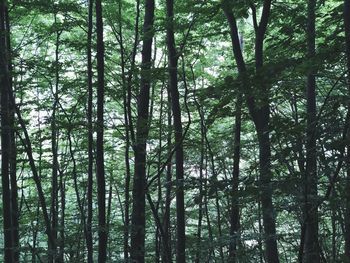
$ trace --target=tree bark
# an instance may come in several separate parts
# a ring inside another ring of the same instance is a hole
[[[98,262],[102,263],[106,262],[107,253],[107,233],[108,233],[106,221],[106,200],[105,179],[104,156],[104,88],[105,84],[104,79],[104,49],[103,30],[102,7],[101,0],[96,0],[95,4],[96,14],[97,51],[97,79],[98,77],[97,86],[97,128],[96,151],[96,170],[97,184],[98,206]]]
[[[153,26],[154,20],[154,13],[155,5],[154,0],[145,0],[145,12],[143,28],[143,43],[142,54],[141,77],[140,93],[139,93],[137,110],[138,114],[136,126],[136,139],[134,148],[135,160],[135,172],[133,182],[133,200],[132,215],[131,246],[131,259],[136,262],[143,263],[145,255],[145,199],[146,177],[146,143],[148,136],[149,129],[148,125],[149,111],[150,83],[150,71],[152,63],[151,59],[152,55]]]
[[[305,182],[305,206],[304,210],[305,222],[305,231],[303,255],[303,262],[311,263],[312,262],[320,262],[320,254],[318,242],[318,226],[317,197],[317,167],[316,136],[316,79],[315,75],[316,73],[314,69],[310,69],[307,76],[307,120],[306,143],[306,157]],[[307,32],[308,58],[313,59],[315,55],[315,16],[316,0],[308,0],[308,19]]]
[[[167,29],[167,37],[169,82],[169,88],[171,99],[174,124],[175,143],[177,148],[175,153],[176,159],[176,210],[177,228],[176,235],[177,233],[176,250],[176,263],[186,263],[185,250],[186,247],[185,242],[185,217],[184,194],[184,190],[183,186],[184,182],[184,174],[183,159],[184,157],[182,141],[183,131],[181,117],[181,111],[178,87],[178,68],[177,70],[178,62],[178,56],[175,45],[174,24],[174,0],[166,0],[166,9],[168,22]]]
[[[196,238],[197,238],[196,244],[196,248],[195,263],[200,263],[202,257],[201,252],[202,234],[203,208],[203,198],[204,194],[203,187],[204,173],[203,173],[205,166],[204,168],[205,148],[205,142],[206,130],[204,116],[202,108],[198,102],[195,94],[195,102],[200,119],[201,140],[200,141],[200,153],[199,176],[199,194],[198,199],[199,197],[198,204],[198,218]],[[194,77],[194,73],[192,68],[193,79]]]
[[[132,125],[131,116],[131,109],[129,110],[130,105],[128,99],[128,93],[131,92],[131,88],[128,84],[126,79],[125,62],[125,51],[123,38],[122,17],[123,14],[122,9],[122,1],[119,1],[118,6],[118,14],[120,18],[119,25],[119,40],[121,63],[121,69],[123,88],[123,107],[124,111],[125,133],[125,148],[124,152],[125,170],[124,196],[124,228],[123,245],[124,261],[127,262],[129,261],[129,238],[130,216],[130,204],[129,206],[130,198],[130,184],[131,178],[130,159],[130,155],[129,153],[131,144],[130,139],[131,130],[133,129]],[[138,21],[138,13],[136,18]]]
[[[19,262],[20,251],[19,236],[19,217],[18,198],[17,175],[17,156],[15,122],[15,106],[9,98],[9,104],[10,116],[9,121],[11,129],[10,138],[10,172],[11,204],[12,243],[13,251],[13,258],[14,262]],[[6,37],[7,43],[8,64],[10,76],[9,81],[10,85],[9,94],[10,97],[13,96],[13,80],[12,76],[13,68],[12,62],[10,28],[10,24],[8,6],[6,6],[5,13],[6,33],[7,33]]]
[[[6,24],[6,17],[7,5],[6,1],[2,0],[0,3],[0,72],[1,102],[1,165],[2,193],[3,215],[4,252],[4,262],[13,262],[14,258],[12,228],[12,220],[11,216],[12,212],[11,205],[10,172],[11,154],[11,145],[10,141],[11,135],[10,111],[9,98],[9,93],[11,88],[10,83],[9,59],[7,38],[8,34]]]
[[[346,165],[347,180],[346,189],[346,202],[345,223],[345,254],[346,258],[350,261],[350,146],[347,146]],[[347,69],[347,80],[348,94],[350,97],[350,0],[344,0],[344,21],[345,35],[346,47]],[[348,131],[347,136],[347,140],[350,141],[350,131]],[[350,109],[350,103],[348,103],[348,109]]]
[[[229,4],[223,1],[223,9],[230,27],[230,33],[232,44],[233,52],[246,95],[246,100],[249,112],[253,121],[257,132],[259,147],[259,151],[260,181],[261,185],[260,192],[260,197],[262,208],[264,231],[265,249],[266,259],[268,263],[278,263],[279,261],[276,236],[275,215],[272,199],[273,190],[271,184],[271,148],[269,134],[269,118],[270,114],[269,97],[269,90],[267,86],[262,83],[253,90],[246,83],[246,67],[241,48],[240,43],[236,20]],[[271,4],[271,0],[264,0],[261,18],[259,24],[257,21],[255,7],[253,7],[253,21],[255,32],[255,66],[256,74],[260,74],[260,70],[263,65],[263,44],[270,14]],[[258,97],[253,93],[262,94]]]
[[[138,44],[139,34],[140,0],[136,0],[136,14],[134,30],[134,42],[131,55],[131,64],[127,75],[126,72],[126,65],[127,57],[126,50],[124,46],[124,37],[122,23],[123,8],[122,1],[119,1],[118,6],[118,11],[120,19],[119,24],[119,39],[118,41],[120,49],[122,82],[124,91],[123,98],[125,130],[125,148],[124,155],[126,171],[125,170],[124,199],[124,235],[123,239],[124,243],[124,258],[125,262],[129,262],[130,218],[130,183],[131,179],[130,156],[130,148],[133,144],[135,139],[132,115],[131,99],[132,97],[132,79],[134,75],[135,59]]]
[[[230,223],[230,234],[229,259],[229,263],[235,263],[237,260],[237,245],[239,241],[239,237],[240,217],[238,192],[239,180],[240,166],[239,168],[240,158],[240,149],[241,131],[242,113],[241,115],[242,101],[243,99],[240,93],[237,96],[236,106],[235,121],[234,144],[234,153],[233,168],[232,189],[232,193]]]
[[[167,249],[163,248],[163,255],[162,255],[164,262],[168,263],[172,263],[172,252],[171,241],[170,218],[171,195],[172,183],[172,163],[170,159],[166,167],[166,180],[165,203],[165,208],[163,220],[164,232],[163,243],[167,245],[170,255],[166,255],[166,250]],[[167,133],[167,156],[171,156],[172,142],[172,125],[171,102],[171,98],[172,97],[168,96],[167,105],[167,128],[168,126]]]
[[[49,246],[49,262],[55,262],[58,258],[57,244],[58,222],[58,166],[58,128],[56,124],[56,118],[57,106],[59,102],[58,92],[59,82],[59,52],[60,32],[58,28],[56,33],[55,54],[55,87],[53,91],[54,99],[52,107],[51,126],[51,142],[52,160],[51,197],[51,203],[50,212],[51,222],[52,234],[54,241],[53,246]],[[57,25],[57,14],[54,15],[55,23]]]
[[[159,175],[157,179],[157,193],[156,212],[158,216],[160,207],[162,206],[162,189],[161,178],[160,174],[162,173],[161,169],[162,163],[162,152],[163,142],[162,138],[163,132],[163,118],[164,98],[163,94],[164,88],[164,82],[160,92],[160,101],[159,118],[158,123],[159,127],[158,142],[159,146],[159,151],[157,154],[157,172]],[[155,250],[156,262],[160,262],[161,258],[161,254],[167,256],[168,253],[166,247],[167,246],[166,239],[164,239],[165,229],[164,231],[164,226],[161,222],[159,227],[157,224],[155,235]],[[162,247],[162,242],[166,241],[165,242],[165,246]],[[161,234],[161,227],[163,231],[163,237]],[[162,261],[167,262],[166,257]]]
[[[88,135],[88,167],[87,190],[87,210],[86,235],[87,253],[88,251],[87,259],[88,263],[93,263],[93,245],[92,228],[93,206],[93,165],[94,161],[93,152],[93,121],[92,117],[93,105],[93,83],[92,60],[92,41],[93,19],[93,0],[89,0],[88,13],[88,24],[87,47],[87,61],[88,93],[87,109]]]

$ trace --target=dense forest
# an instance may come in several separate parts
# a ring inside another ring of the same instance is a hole
[[[269,263],[288,262],[312,263],[323,262],[350,262],[350,0],[55,0],[0,0],[1,192],[1,262],[61,263],[66,262],[164,262],[168,263],[237,262]]]

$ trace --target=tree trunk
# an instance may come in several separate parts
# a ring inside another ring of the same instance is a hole
[[[261,185],[260,196],[263,218],[264,230],[265,250],[266,258],[268,263],[278,263],[279,259],[277,247],[275,219],[275,214],[272,199],[273,190],[272,192],[271,179],[272,175],[271,170],[271,150],[269,134],[269,117],[270,113],[269,104],[269,89],[262,83],[256,87],[256,92],[262,95],[261,97],[254,97],[254,90],[246,94],[248,108],[256,129],[258,137],[259,149],[260,181]],[[263,65],[263,44],[270,14],[271,4],[271,0],[265,0],[263,6],[260,24],[257,23],[255,7],[253,10],[253,22],[255,30],[255,62],[256,74],[261,74],[259,72]],[[243,83],[244,90],[252,89],[246,83],[246,67],[241,49],[236,20],[229,4],[224,1],[223,9],[230,27],[230,33],[232,44],[233,52],[237,65],[239,73]]]
[[[94,161],[93,152],[93,126],[92,122],[93,100],[93,83],[92,60],[92,41],[93,19],[93,0],[89,0],[88,15],[88,24],[87,47],[87,61],[88,93],[87,109],[88,135],[88,168],[87,191],[87,218],[86,227],[87,225],[86,233],[87,255],[87,263],[93,263],[93,246],[92,231],[92,227],[93,205],[92,207],[93,200],[92,196],[93,192],[93,165]]]
[[[61,213],[60,224],[60,241],[59,245],[60,245],[59,257],[58,262],[64,263],[65,239],[65,210],[66,204],[65,185],[64,174],[61,170],[59,173],[59,182],[60,194],[61,204],[61,208],[60,215]]]
[[[185,218],[184,195],[184,191],[183,187],[184,181],[184,174],[183,161],[184,155],[183,150],[182,139],[183,133],[181,117],[181,111],[179,98],[177,69],[178,61],[178,56],[175,45],[174,26],[174,4],[173,0],[166,0],[166,5],[168,22],[167,29],[168,66],[169,68],[169,89],[171,97],[173,117],[174,121],[174,128],[176,151],[175,155],[176,157],[176,213],[177,225],[176,260],[177,263],[186,263],[185,250]]]
[[[162,138],[163,132],[163,119],[164,97],[163,95],[164,91],[164,82],[163,84],[160,93],[160,101],[159,118],[158,122],[159,128],[158,140],[159,146],[158,146],[160,150],[159,151],[157,155],[157,172],[158,176],[157,181],[157,193],[156,212],[158,215],[159,211],[159,208],[162,207],[162,188],[161,175],[162,173],[161,169],[162,163],[162,152],[163,142]],[[161,234],[160,228],[165,226],[162,223],[159,227],[157,224],[155,235],[155,251],[156,260],[157,262],[161,262],[161,255],[163,255],[167,256],[165,251],[167,251],[166,247],[167,243],[165,242],[166,245],[162,247],[162,242],[166,241],[162,235]],[[163,227],[163,236],[165,233],[165,231]],[[167,259],[163,259],[164,262],[167,262]]]
[[[271,263],[274,262],[279,262],[277,246],[276,235],[275,216],[274,207],[272,201],[272,193],[271,178],[272,174],[270,165],[271,153],[269,133],[268,122],[269,124],[269,112],[268,108],[263,109],[265,110],[260,110],[259,114],[257,115],[258,120],[255,121],[258,135],[259,147],[259,153],[260,179],[261,185],[260,194],[262,213],[265,247],[265,251],[267,262]],[[259,119],[261,122],[261,124],[257,124]]]
[[[106,263],[107,239],[106,210],[105,172],[104,165],[104,115],[104,66],[104,51],[103,30],[102,9],[101,0],[96,0],[96,22],[97,44],[97,76],[98,80],[97,89],[97,130],[96,153],[96,170],[97,184],[98,206],[98,227],[99,225],[98,234],[98,263]]]
[[[58,92],[59,80],[59,44],[60,32],[58,31],[56,32],[55,55],[55,90],[53,90],[54,99],[52,108],[51,125],[51,142],[52,160],[51,197],[51,204],[50,211],[51,221],[52,235],[55,242],[49,248],[49,262],[56,262],[58,256],[57,245],[58,221],[58,141],[58,128],[56,124],[56,118],[57,106],[59,102]],[[57,22],[57,13],[54,17],[56,24]]]
[[[317,172],[316,149],[316,80],[315,75],[316,73],[314,69],[310,69],[307,78],[307,112],[306,157],[305,182],[305,208],[304,212],[305,220],[305,233],[303,255],[303,262],[311,263],[312,262],[320,262],[320,255],[318,241],[318,224],[317,201]],[[315,16],[316,0],[308,0],[308,21],[307,32],[308,58],[311,59],[315,57]]]
[[[10,135],[10,151],[10,177],[11,199],[11,213],[12,235],[13,257],[15,263],[19,262],[20,251],[19,244],[19,217],[18,198],[17,175],[17,153],[16,142],[15,119],[15,106],[13,102],[9,99],[10,120],[9,118],[10,127],[12,127]],[[11,55],[11,51],[10,24],[9,17],[8,6],[6,6],[5,13],[7,40],[8,64],[10,74],[9,83],[10,83],[9,96],[13,96],[13,83],[11,74],[13,70]]]
[[[129,204],[130,200],[130,182],[131,178],[130,163],[130,156],[129,152],[130,148],[130,133],[129,129],[130,129],[128,117],[127,100],[127,95],[125,91],[124,98],[124,110],[125,132],[125,146],[124,155],[126,171],[125,172],[125,177],[124,192],[125,190],[124,199],[124,235],[123,239],[124,245],[123,243],[124,249],[124,258],[125,262],[128,262],[129,254],[129,237],[130,215],[130,208]]]
[[[1,165],[2,187],[3,221],[4,245],[4,262],[13,262],[14,256],[12,235],[11,200],[10,177],[11,149],[11,129],[10,116],[9,93],[11,88],[10,83],[9,59],[7,38],[8,34],[6,24],[6,15],[7,5],[6,1],[2,0],[0,3],[0,70],[1,104]]]
[[[123,37],[122,20],[122,1],[119,1],[118,6],[118,12],[120,19],[119,23],[119,27],[120,41],[119,39],[121,62],[121,68],[123,88],[123,107],[124,111],[125,133],[125,148],[124,152],[125,170],[124,196],[124,228],[123,245],[124,261],[127,262],[129,261],[129,238],[130,216],[130,204],[129,206],[130,198],[130,184],[131,178],[130,159],[130,155],[129,153],[131,144],[130,139],[131,130],[133,129],[132,125],[131,116],[131,110],[129,111],[130,104],[128,102],[128,93],[131,92],[131,88],[128,84],[126,80],[125,71],[125,53]]]
[[[131,99],[132,97],[132,80],[134,73],[135,62],[135,58],[137,51],[137,47],[139,39],[139,28],[140,6],[140,0],[136,1],[136,14],[134,32],[134,42],[131,57],[131,63],[129,71],[126,77],[126,56],[127,58],[126,50],[124,46],[123,29],[122,24],[123,6],[123,2],[119,0],[118,7],[118,11],[120,19],[119,24],[119,40],[121,63],[121,67],[122,79],[124,94],[123,102],[124,110],[125,134],[125,149],[124,156],[126,169],[125,173],[124,196],[124,238],[123,236],[124,258],[125,262],[129,262],[129,250],[130,228],[130,183],[131,179],[130,156],[129,151],[131,146],[135,139],[132,115]]]
[[[272,174],[271,169],[271,146],[269,134],[270,105],[269,104],[269,90],[267,86],[262,83],[257,88],[262,97],[255,98],[251,98],[248,102],[249,111],[252,116],[257,132],[259,147],[260,182],[261,182],[260,196],[263,222],[266,258],[268,263],[277,263],[279,260],[276,237],[275,214],[272,198],[273,191],[271,183]],[[255,20],[255,60],[256,74],[261,74],[259,72],[263,65],[263,44],[268,22],[271,5],[271,0],[265,0],[261,20],[258,26]],[[256,100],[261,102],[260,106],[255,105]]]
[[[350,186],[350,146],[347,147],[346,164],[346,201],[345,220],[345,254],[344,252],[347,261],[345,262],[350,262],[350,190],[349,192]],[[350,133],[348,130],[348,138],[350,137]]]
[[[200,263],[202,258],[201,247],[202,232],[203,210],[203,198],[204,194],[203,187],[204,173],[203,173],[205,166],[204,168],[205,148],[205,143],[206,129],[204,121],[203,111],[200,105],[197,100],[196,95],[195,96],[195,102],[200,119],[201,140],[200,141],[200,153],[199,176],[199,194],[198,199],[199,197],[198,204],[198,218],[196,238],[197,238],[196,244],[196,248],[195,263]],[[192,69],[192,73],[194,74],[193,71]]]
[[[240,166],[239,168],[240,156],[240,150],[241,128],[241,121],[242,123],[241,117],[242,99],[242,95],[239,93],[237,97],[236,106],[235,126],[234,141],[234,154],[233,167],[232,190],[231,210],[230,225],[230,238],[229,255],[229,259],[230,263],[235,263],[237,260],[237,244],[239,241],[240,213],[239,215],[239,197],[238,192],[239,178]]]
[[[208,235],[210,243],[213,243],[214,241],[213,235],[212,224],[210,218],[209,210],[208,206],[209,202],[209,195],[208,197],[209,190],[208,181],[209,183],[208,172],[208,165],[207,163],[208,157],[206,153],[205,164],[204,163],[205,171],[205,179],[203,187],[204,187],[204,206]],[[206,261],[202,260],[205,262],[211,262],[211,259],[212,255],[215,259],[216,258],[215,251],[212,247],[211,245],[209,251],[208,249],[207,256],[208,257]],[[206,130],[204,133],[205,137],[206,135]]]
[[[136,128],[137,129],[136,140],[134,148],[135,160],[135,171],[133,183],[133,200],[132,215],[131,246],[131,259],[136,262],[140,263],[144,263],[145,251],[145,199],[146,177],[146,143],[148,136],[149,126],[148,128],[149,108],[150,86],[150,73],[151,65],[153,32],[154,14],[155,5],[154,0],[145,0],[145,15],[143,29],[143,39],[140,93],[138,99],[138,106],[137,110],[138,114]]]
[[[163,254],[162,256],[165,263],[171,263],[172,261],[171,233],[170,228],[170,212],[171,200],[172,178],[172,164],[171,160],[167,163],[166,172],[166,180],[165,203],[165,208],[163,221],[164,231],[163,243],[167,245],[170,255],[166,255],[166,250],[167,249],[163,248]],[[171,156],[172,142],[172,125],[171,102],[171,98],[172,97],[168,96],[167,107],[167,125],[168,129],[167,138],[167,156]]]
[[[345,254],[346,258],[350,261],[350,146],[347,146],[346,167],[347,175],[346,194],[347,192],[346,199],[346,205],[345,226]],[[347,77],[348,93],[350,96],[350,0],[344,0],[344,16],[345,34],[346,46],[347,68]],[[350,140],[350,130],[347,134],[347,139]],[[348,109],[350,109],[350,103],[348,103]]]

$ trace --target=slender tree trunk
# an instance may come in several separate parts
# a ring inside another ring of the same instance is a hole
[[[160,103],[159,118],[158,122],[159,128],[158,140],[159,146],[158,145],[159,149],[157,156],[157,172],[159,176],[158,175],[157,182],[157,196],[156,211],[158,215],[159,209],[161,206],[162,208],[162,191],[161,176],[162,152],[163,142],[162,138],[163,134],[163,119],[164,97],[163,95],[164,91],[164,82],[162,88],[161,86]],[[165,254],[167,243],[166,244],[165,242],[166,246],[162,246],[162,242],[166,241],[165,240],[161,235],[160,227],[165,227],[162,223],[160,226],[157,226],[155,234],[155,241],[156,259],[159,263],[161,259],[161,255]],[[163,229],[163,236],[165,231],[164,228]],[[166,262],[166,259],[162,260]]]
[[[318,241],[318,223],[317,200],[317,172],[316,149],[316,85],[315,70],[311,69],[308,74],[307,79],[307,112],[306,157],[305,184],[305,198],[306,196],[305,205],[305,236],[303,254],[303,262],[309,263],[314,262],[320,262],[320,255]],[[307,34],[308,54],[308,58],[311,59],[315,56],[315,16],[316,0],[308,0],[308,19]]]
[[[10,117],[9,121],[11,129],[10,140],[11,145],[10,160],[10,178],[11,198],[11,202],[12,238],[13,254],[14,262],[19,262],[20,253],[19,234],[19,215],[18,200],[17,173],[17,153],[16,142],[15,119],[15,106],[10,99],[9,103]],[[10,75],[9,81],[10,83],[9,95],[14,97],[13,86],[13,81],[11,74],[13,70],[11,55],[11,51],[10,24],[8,6],[6,6],[5,14],[7,34],[7,44],[8,64]]]
[[[77,204],[80,213],[80,217],[81,223],[85,237],[85,239],[88,235],[87,231],[86,218],[84,207],[79,191],[79,187],[77,169],[77,162],[75,158],[74,153],[72,138],[72,129],[68,128],[67,136],[68,140],[69,155],[70,155],[72,163],[72,173],[74,188],[76,196]],[[63,181],[63,176],[61,172],[60,175],[60,182],[61,196],[62,210],[61,223],[62,227],[64,226],[64,222],[65,198],[65,184]],[[72,123],[70,119],[68,119],[69,127],[73,127]],[[62,238],[62,241],[64,241],[64,236],[65,235],[61,234]],[[77,253],[78,255],[81,253]]]
[[[184,157],[182,141],[183,131],[181,117],[181,111],[178,87],[178,72],[177,68],[178,64],[178,56],[175,45],[174,24],[174,4],[173,0],[167,0],[166,5],[168,22],[167,31],[167,38],[169,77],[169,89],[171,97],[173,117],[174,119],[174,127],[176,150],[175,157],[176,155],[176,216],[177,222],[176,263],[186,263],[185,250],[185,217],[184,194],[183,183],[184,185],[184,176],[183,159]]]
[[[0,70],[1,104],[1,165],[2,187],[3,220],[4,248],[4,262],[13,262],[14,258],[12,228],[12,220],[11,216],[12,212],[11,205],[10,172],[11,156],[11,129],[10,116],[9,93],[11,88],[10,84],[9,57],[7,45],[8,44],[7,39],[8,34],[6,24],[6,15],[7,5],[6,1],[2,0],[0,3]]]
[[[332,261],[335,262],[336,262],[337,256],[337,223],[336,212],[334,206],[332,206],[331,209],[331,214],[332,232]],[[336,193],[335,195],[333,191],[332,198],[333,199],[337,200]]]
[[[208,157],[206,154],[205,163],[205,169],[206,167],[205,173],[204,192],[204,205],[206,220],[208,235],[210,243],[213,243],[214,240],[213,237],[212,223],[211,223],[208,205],[209,204],[208,191],[209,193],[208,184],[209,179],[208,176],[208,165],[207,163]],[[215,259],[215,250],[211,248],[209,249],[207,254],[208,256],[207,260],[204,262],[211,262],[211,259],[212,255]],[[206,136],[206,132],[205,130],[204,136]]]
[[[34,160],[32,146],[28,131],[24,120],[22,117],[21,113],[15,103],[14,97],[10,93],[10,100],[15,106],[16,113],[19,123],[24,134],[24,138],[20,138],[24,147],[26,153],[28,157],[29,165],[33,175],[33,179],[35,183],[37,190],[38,194],[39,202],[41,208],[46,229],[45,232],[49,241],[49,246],[53,247],[54,240],[52,236],[52,233],[50,220],[48,210],[46,203],[46,199],[44,193],[41,182],[41,177],[39,174]]]
[[[350,146],[347,146],[346,165],[347,178],[346,191],[347,194],[346,199],[345,226],[345,254],[346,258],[350,261]],[[347,68],[347,77],[348,93],[350,96],[350,0],[344,0],[344,18],[345,32],[346,46]],[[348,141],[350,138],[350,131],[348,131],[347,135]],[[348,103],[348,109],[350,109],[350,103]]]
[[[40,208],[40,203],[38,200],[37,204],[36,215],[36,224],[32,223],[33,232],[32,239],[31,252],[32,250],[32,263],[36,263],[37,257],[38,255],[36,251],[37,249],[37,242],[38,230],[37,228],[40,221],[39,222]],[[41,111],[37,112],[38,132],[39,149],[38,150],[38,171],[40,179],[42,175],[42,168],[43,150],[43,146],[42,133],[43,133],[40,120],[41,120],[41,116],[40,112]],[[37,97],[37,101],[39,101],[40,100],[39,95],[39,91],[37,88],[37,94],[36,92]]]
[[[112,200],[112,191],[113,193],[112,182],[110,178],[109,185],[108,195],[107,206],[107,230],[108,232],[106,233],[109,233],[110,227],[111,216]],[[107,254],[108,252],[108,258],[112,258],[113,252],[112,250],[111,252],[111,244],[110,240],[108,240],[107,245],[108,249]],[[119,194],[117,191],[118,199],[120,199]]]
[[[150,84],[150,73],[151,65],[153,32],[154,14],[155,5],[154,0],[145,0],[145,13],[143,29],[143,43],[142,54],[141,77],[140,93],[138,99],[138,114],[136,127],[137,131],[134,149],[135,155],[135,171],[133,183],[133,196],[132,219],[131,244],[131,259],[136,262],[141,263],[145,262],[145,199],[146,177],[146,143],[148,136],[149,126],[148,128],[149,110]]]
[[[17,167],[16,154],[17,156],[16,148],[15,133],[13,130],[11,133],[11,152],[10,173],[11,191],[12,219],[11,217],[12,223],[12,240],[14,262],[16,263],[19,262],[20,255],[19,232],[19,217],[18,198],[17,175],[16,177]],[[10,127],[14,127],[14,114],[12,106],[11,108]]]
[[[125,173],[125,183],[124,190],[125,192],[124,197],[125,201],[124,208],[124,218],[125,222],[124,229],[124,256],[125,262],[128,262],[129,254],[129,237],[130,215],[130,208],[129,204],[130,198],[130,183],[131,177],[129,152],[130,148],[130,147],[129,124],[127,116],[127,110],[125,109],[124,113],[125,117],[125,121],[126,125],[125,126],[126,130],[125,132],[126,138],[125,153],[124,153],[126,169]],[[125,99],[126,99],[126,95],[125,94]],[[126,104],[126,100],[125,101]]]
[[[129,237],[130,215],[130,208],[129,204],[130,200],[130,182],[131,178],[130,163],[130,157],[129,153],[130,147],[130,138],[128,114],[127,105],[127,94],[124,94],[124,110],[125,132],[125,144],[126,142],[124,155],[126,171],[125,172],[125,179],[124,192],[125,190],[124,199],[125,199],[124,206],[124,241],[124,258],[125,262],[128,262],[129,254]]]
[[[124,230],[123,243],[124,261],[127,262],[129,261],[129,238],[130,216],[130,183],[131,179],[130,158],[129,150],[131,145],[130,134],[132,134],[132,122],[131,109],[129,110],[130,105],[129,100],[129,92],[131,94],[131,86],[127,83],[125,67],[125,53],[123,33],[122,22],[122,14],[123,16],[122,7],[123,9],[122,1],[119,1],[118,6],[118,14],[120,18],[119,25],[119,41],[121,61],[121,69],[123,88],[124,93],[123,96],[124,120],[125,124],[125,148],[124,152],[125,170],[124,197]],[[133,73],[133,72],[130,72],[130,79]],[[132,59],[134,62],[134,54],[132,54],[133,58]],[[137,13],[137,21],[139,15]]]
[[[64,174],[61,170],[59,173],[59,183],[61,204],[61,208],[60,215],[61,213],[60,224],[60,241],[59,245],[60,245],[59,257],[58,262],[64,263],[65,247],[65,212],[66,202],[65,185]]]
[[[346,201],[345,220],[344,224],[345,226],[345,255],[346,259],[350,262],[350,190],[349,192],[350,186],[350,146],[347,147],[346,164]],[[350,133],[348,130],[348,137],[350,137]]]
[[[217,174],[215,168],[215,166],[214,155],[212,151],[211,146],[206,133],[205,134],[205,139],[208,150],[208,152],[210,159],[212,173],[212,177],[211,181],[214,185],[218,185],[218,181]],[[218,232],[217,236],[218,240],[220,240],[222,236],[222,232],[221,215],[220,209],[219,196],[217,187],[214,187],[215,196],[215,200],[217,220],[217,226]],[[219,241],[219,248],[220,258],[223,263],[224,257],[224,255],[222,247]]]
[[[163,248],[163,255],[162,255],[164,262],[171,263],[172,261],[171,233],[170,228],[170,210],[171,200],[172,178],[172,164],[171,160],[167,163],[166,172],[166,183],[165,206],[164,217],[163,221],[164,231],[163,243],[168,245],[167,246],[171,255],[166,255],[166,250],[167,249]],[[168,129],[167,138],[167,156],[170,156],[172,147],[172,125],[171,102],[171,98],[172,97],[168,96],[167,107],[168,105],[167,112],[167,125]]]
[[[132,109],[131,105],[132,99],[132,87],[133,85],[132,80],[134,75],[135,65],[136,60],[137,48],[139,44],[139,34],[140,12],[140,0],[136,0],[136,18],[134,29],[134,41],[131,58],[131,65],[128,76],[127,81],[127,104],[128,118],[129,126],[130,138],[133,144],[134,147],[135,143],[135,135],[132,114]]]
[[[258,240],[259,256],[259,262],[262,263],[264,262],[264,257],[263,248],[262,239],[259,235]],[[258,227],[259,233],[262,233],[263,226],[262,225],[261,207],[261,202],[259,200],[258,205]]]
[[[200,150],[200,154],[199,175],[199,190],[198,211],[197,236],[196,248],[196,252],[195,263],[200,263],[202,258],[201,253],[201,246],[202,230],[203,210],[203,198],[204,194],[203,187],[203,182],[204,176],[203,172],[204,168],[205,148],[205,140],[206,128],[205,126],[203,113],[202,109],[197,100],[195,96],[195,101],[200,118],[201,133]]]
[[[51,206],[50,211],[51,221],[52,235],[54,240],[53,247],[49,246],[49,258],[50,262],[56,262],[58,254],[57,248],[58,218],[58,156],[58,141],[57,143],[58,135],[58,128],[56,124],[56,118],[57,106],[59,102],[58,99],[59,73],[59,43],[60,33],[58,30],[56,33],[56,38],[55,61],[55,90],[53,90],[54,99],[52,108],[51,125],[51,141],[52,161],[51,196]],[[55,23],[57,23],[57,14],[54,15]]]
[[[37,202],[36,217],[36,222],[35,227],[33,223],[33,229],[32,244],[31,248],[32,252],[31,255],[32,263],[36,263],[37,254],[36,251],[37,242],[37,238],[38,230],[37,232],[39,222],[40,206],[40,202]]]
[[[97,44],[97,76],[98,80],[97,89],[97,130],[96,153],[96,170],[97,184],[98,206],[98,227],[99,225],[98,234],[98,262],[102,263],[106,262],[107,253],[107,239],[108,233],[106,221],[106,200],[105,179],[104,156],[104,85],[105,87],[104,78],[104,48],[103,31],[102,8],[101,0],[96,0],[96,22]]]
[[[155,252],[155,261],[156,263],[160,263],[161,258],[160,255],[160,245],[161,241],[160,240],[161,238],[159,228],[160,227],[156,226],[155,233],[155,242],[154,246]]]
[[[88,133],[88,167],[87,190],[87,222],[86,224],[87,228],[86,233],[87,255],[87,259],[88,263],[93,263],[93,249],[92,228],[92,224],[93,208],[92,204],[93,200],[92,196],[93,192],[93,165],[94,161],[93,152],[93,126],[92,122],[93,94],[93,83],[92,60],[92,41],[93,19],[93,0],[89,0],[88,15],[88,24],[87,47],[87,62],[88,92],[87,111]]]
[[[236,106],[235,122],[234,143],[234,154],[233,167],[232,190],[231,210],[230,221],[230,235],[229,258],[229,262],[234,263],[237,261],[237,245],[239,241],[240,214],[239,213],[239,203],[238,192],[239,178],[240,166],[239,168],[240,156],[240,150],[241,128],[241,115],[242,101],[243,99],[241,94],[239,93],[237,97]]]

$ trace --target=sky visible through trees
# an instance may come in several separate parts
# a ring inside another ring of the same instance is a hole
[[[0,106],[1,218],[1,262],[97,263],[116,262],[172,262],[287,263],[350,262],[350,0],[124,0],[0,0]]]

